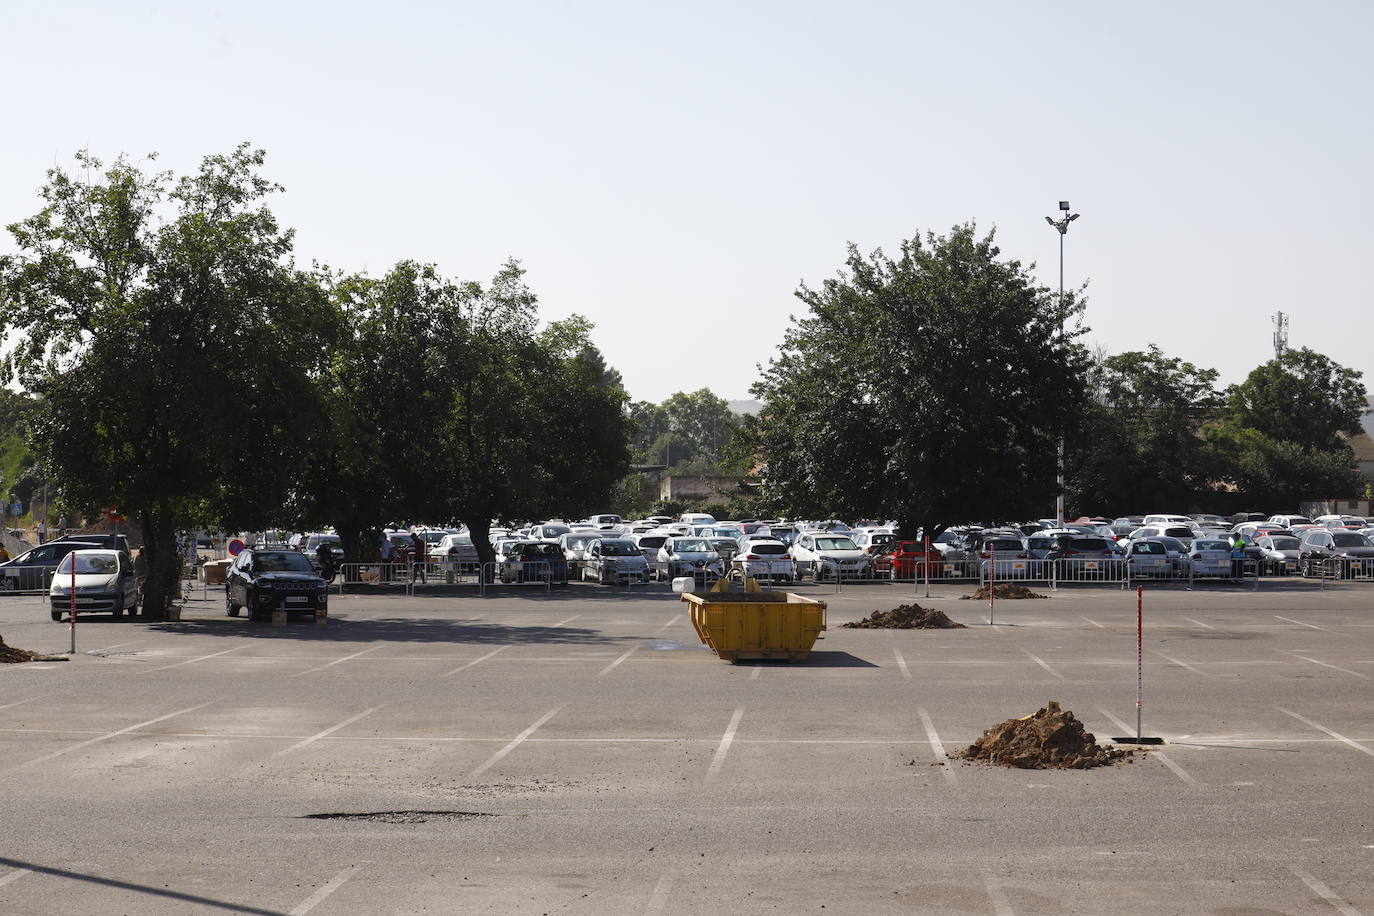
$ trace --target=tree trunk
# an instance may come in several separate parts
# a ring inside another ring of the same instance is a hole
[[[470,537],[478,554],[479,563],[482,564],[482,572],[489,583],[494,576],[494,566],[489,571],[487,564],[495,563],[495,552],[490,540],[490,520],[485,516],[477,520],[464,520],[468,528]]]
[[[339,534],[344,552],[345,571],[344,582],[355,582],[360,580],[358,567],[347,568],[349,564],[356,564],[371,560],[370,556],[364,556],[364,533],[354,520],[350,519],[340,524],[336,524],[335,529]]]
[[[144,586],[142,613],[146,620],[165,620],[172,601],[180,595],[181,558],[177,555],[175,533],[171,526],[159,519],[155,520],[150,514],[140,516],[144,537],[144,550],[148,571]]]

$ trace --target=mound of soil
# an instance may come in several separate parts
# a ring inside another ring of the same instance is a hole
[[[988,730],[959,756],[966,760],[979,761],[1015,768],[1041,769],[1050,768],[1083,769],[1107,765],[1121,759],[1133,760],[1131,751],[1104,747],[1095,743],[1095,736],[1087,731],[1071,712],[1062,710],[1057,702],[1051,701],[1033,715],[1017,719],[1009,719]]]
[[[942,611],[934,609],[925,609],[915,604],[899,606],[889,611],[883,612],[876,611],[866,618],[841,624],[844,628],[939,629],[963,628],[966,626],[949,618]]]
[[[50,656],[8,646],[4,642],[0,637],[0,664],[19,663],[34,661],[66,661],[66,656]]]
[[[1017,584],[995,585],[995,594],[997,599],[1039,599],[1049,597],[1035,592],[1024,586]],[[987,600],[993,587],[985,585],[978,588],[972,596],[965,596],[965,599],[971,598],[975,600]]]

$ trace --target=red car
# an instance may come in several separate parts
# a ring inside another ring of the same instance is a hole
[[[939,550],[933,547],[926,550],[919,541],[896,541],[883,546],[875,556],[875,575],[886,575],[893,580],[906,579],[925,578],[926,572],[922,564],[928,565],[930,578],[939,578],[943,573],[943,556]]]

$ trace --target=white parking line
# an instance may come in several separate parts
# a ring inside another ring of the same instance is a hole
[[[645,916],[653,916],[664,911],[673,882],[673,875],[665,873],[659,880],[645,909]]]
[[[1020,649],[1026,655],[1054,677],[1060,680],[1065,680],[1065,677],[1050,666],[1040,658],[1024,649]]]
[[[272,757],[279,757],[305,747],[340,730],[374,712],[382,708],[386,704],[382,704],[355,715],[332,727],[308,737],[285,749],[274,753]]]
[[[1295,866],[1290,866],[1290,871],[1301,880],[1315,893],[1321,897],[1335,909],[1346,916],[1361,916],[1361,912],[1336,895],[1322,882],[1310,873]]]
[[[581,614],[576,614],[563,620],[544,628],[545,629],[551,629],[558,628],[582,616]]]
[[[898,648],[894,647],[893,652],[903,677],[908,680],[912,680],[912,675],[906,662],[901,652]]]
[[[14,882],[28,874],[33,872],[29,869],[20,868],[12,871],[0,877],[0,886],[4,886]]]
[[[607,674],[631,656],[640,646],[633,646],[597,673],[596,677],[601,677]]]
[[[1303,716],[1282,707],[1276,707],[1280,711],[1314,728],[1327,734],[1341,742],[1346,744],[1370,756],[1374,756],[1374,751],[1363,745]]]
[[[763,669],[763,665],[756,663],[753,667],[749,679],[758,679]]]
[[[191,658],[173,664],[150,669],[144,669],[134,673],[138,674],[143,674],[165,670],[220,656],[255,645],[261,641],[254,641],[239,646],[206,655]]]
[[[1183,668],[1204,677],[1214,677],[1216,676],[1201,670],[1189,664],[1158,651],[1151,649],[1153,653],[1165,659],[1173,664]]]
[[[12,766],[7,769],[15,770],[51,760],[70,752],[132,732],[137,730],[199,709],[209,705],[209,703],[204,703],[186,708],[112,732],[89,739],[40,757]]]
[[[984,868],[984,879],[985,887],[993,905],[996,916],[1014,916],[1014,913],[1000,885],[989,871]]]
[[[300,676],[322,670],[358,657],[371,652],[376,651],[385,647],[382,645],[377,645],[353,654],[339,658],[322,665],[299,672],[297,672],[292,676]]]
[[[743,715],[743,707],[735,710],[724,734],[721,739],[707,773],[705,781],[710,782],[718,773],[723,765],[727,753],[734,740],[735,735]]]
[[[1299,652],[1292,652],[1296,657],[1320,666],[1358,677],[1367,680],[1371,679],[1368,675],[1349,669],[1318,660],[1298,653]]]
[[[1186,783],[1196,789],[1203,788],[1199,782],[1171,759],[1163,751],[1150,751],[1150,757],[1158,759],[1177,776]],[[1132,727],[1102,707],[1098,707],[1099,711],[1116,725],[1122,732],[1122,736],[1128,736],[1133,733]]]
[[[1183,617],[1182,619],[1186,620],[1200,627],[1212,630],[1216,629],[1215,627],[1190,617]]]
[[[660,626],[660,631],[666,629],[670,627],[674,624],[683,616],[679,614],[674,616],[666,623],[661,627]]]
[[[1277,619],[1293,624],[1321,631],[1325,631],[1325,628],[1279,615],[1272,615]]]
[[[16,701],[2,705],[0,705],[0,710],[6,709],[32,702],[33,698],[30,698],[22,700]]]
[[[104,647],[96,650],[89,650],[84,654],[93,655],[98,655],[99,653],[109,651],[114,649],[136,644],[146,640],[137,640]]]
[[[1104,625],[1083,615],[1078,615],[1083,619],[1094,626],[1099,628],[1106,629]]]
[[[334,892],[354,874],[357,866],[351,866],[342,871],[327,883],[319,888],[308,898],[289,912],[289,916],[304,916]]]
[[[447,677],[465,670],[510,648],[510,646],[503,646],[491,651],[452,670],[443,673],[438,677]]]
[[[495,753],[470,774],[474,777],[479,776],[492,767],[517,747],[558,712],[561,707],[555,707],[537,720],[530,726],[523,731],[515,738]]]
[[[917,711],[927,735],[934,757],[941,765],[941,769],[950,785],[957,784],[957,776],[953,767],[949,765],[944,747],[933,725],[933,721],[927,711],[923,707],[918,707]]]

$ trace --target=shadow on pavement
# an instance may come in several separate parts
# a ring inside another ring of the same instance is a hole
[[[279,911],[233,903],[196,895],[108,878],[6,858],[0,858],[0,865],[35,873],[61,878],[92,883],[111,888],[155,896],[211,908],[231,911],[237,913],[259,914],[263,916],[286,916]]]
[[[354,619],[332,617],[324,628],[316,626],[310,616],[303,615],[290,618],[286,626],[276,627],[266,622],[252,622],[244,618],[212,618],[152,623],[147,625],[148,632],[188,635],[329,642],[441,643],[487,645],[618,645],[631,643],[643,637],[609,637],[596,630],[566,626],[556,627],[534,625],[524,626],[477,622],[471,619],[404,618]]]

